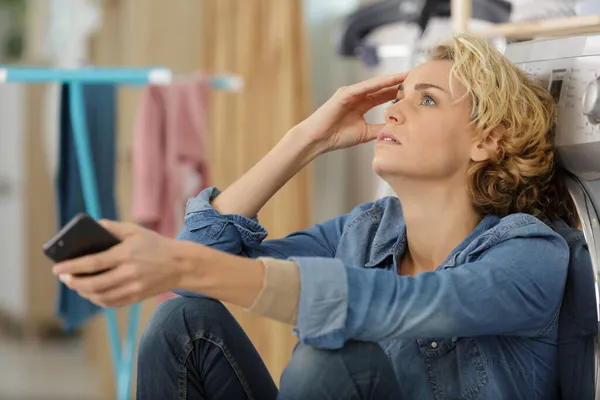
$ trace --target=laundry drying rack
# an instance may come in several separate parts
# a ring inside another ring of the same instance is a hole
[[[472,33],[478,36],[488,38],[497,37],[501,37],[513,39],[529,39],[535,37],[569,36],[600,32],[600,14],[598,15],[590,15],[560,18],[556,18],[512,23],[502,23],[494,24],[489,27],[473,30]],[[471,10],[472,0],[451,0],[451,15],[454,32],[469,32],[469,21],[472,15]]]
[[[49,83],[56,82],[68,84],[70,93],[69,114],[73,128],[73,132],[84,202],[87,213],[95,219],[102,218],[88,133],[85,109],[83,89],[84,84],[100,83],[120,85],[143,85],[147,84],[164,85],[171,83],[174,77],[172,71],[166,68],[99,68],[91,67],[66,69],[56,68],[39,68],[4,66],[0,65],[0,83],[20,82],[27,83]],[[139,323],[140,305],[135,304],[131,306],[126,336],[122,347],[121,345],[115,309],[105,309],[108,327],[108,332],[116,381],[117,400],[128,400],[131,390],[132,368]],[[222,75],[210,77],[211,88],[233,91],[240,91],[244,83],[239,76],[232,75]]]

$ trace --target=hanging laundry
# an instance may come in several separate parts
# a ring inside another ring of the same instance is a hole
[[[79,67],[86,64],[90,57],[90,39],[102,26],[103,6],[96,0],[48,0],[44,5],[40,4],[36,6],[46,8],[47,16],[46,33],[39,56],[45,58],[51,65],[63,67]]]
[[[115,86],[111,85],[84,85],[83,90],[88,133],[101,211],[102,217],[110,219],[117,219],[117,214],[115,196],[115,184],[116,122]],[[77,214],[86,210],[82,188],[73,130],[69,109],[70,98],[68,85],[63,85],[62,90],[60,116],[59,151],[57,182],[58,212],[60,228],[68,222]],[[59,282],[59,295],[58,314],[64,320],[66,329],[70,330],[79,326],[101,309]]]
[[[210,87],[210,79],[199,76],[164,86],[148,85],[144,90],[136,119],[133,142],[133,190],[132,215],[135,221],[165,236],[175,237],[182,225],[187,198],[194,196],[209,184],[209,171],[207,157],[207,128],[208,98]]]

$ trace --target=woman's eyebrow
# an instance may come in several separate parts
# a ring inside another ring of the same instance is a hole
[[[423,90],[431,88],[434,88],[442,91],[447,93],[448,92],[444,89],[436,85],[427,83],[418,83],[414,85],[414,90]],[[398,91],[404,91],[404,85],[399,83],[398,87]]]

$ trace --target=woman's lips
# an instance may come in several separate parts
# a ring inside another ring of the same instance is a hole
[[[390,133],[386,131],[382,131],[378,134],[377,139],[378,144],[379,143],[392,144],[401,144],[401,143],[395,136]]]

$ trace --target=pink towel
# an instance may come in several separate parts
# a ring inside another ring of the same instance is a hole
[[[206,156],[207,148],[207,135],[208,93],[210,86],[208,79],[198,78],[185,82],[177,82],[167,86],[147,86],[144,90],[139,107],[135,124],[133,142],[133,189],[132,216],[135,221],[165,236],[175,237],[183,223],[186,200],[209,185],[209,170]],[[166,294],[158,297],[159,301],[175,296],[174,294]]]
[[[210,85],[208,79],[198,79],[161,86],[147,86],[143,93],[139,107],[134,130],[133,147],[133,189],[132,216],[135,221],[165,236],[175,237],[181,227],[187,198],[195,195],[209,184],[207,154],[207,102]],[[190,186],[190,178],[194,178],[196,182]]]

